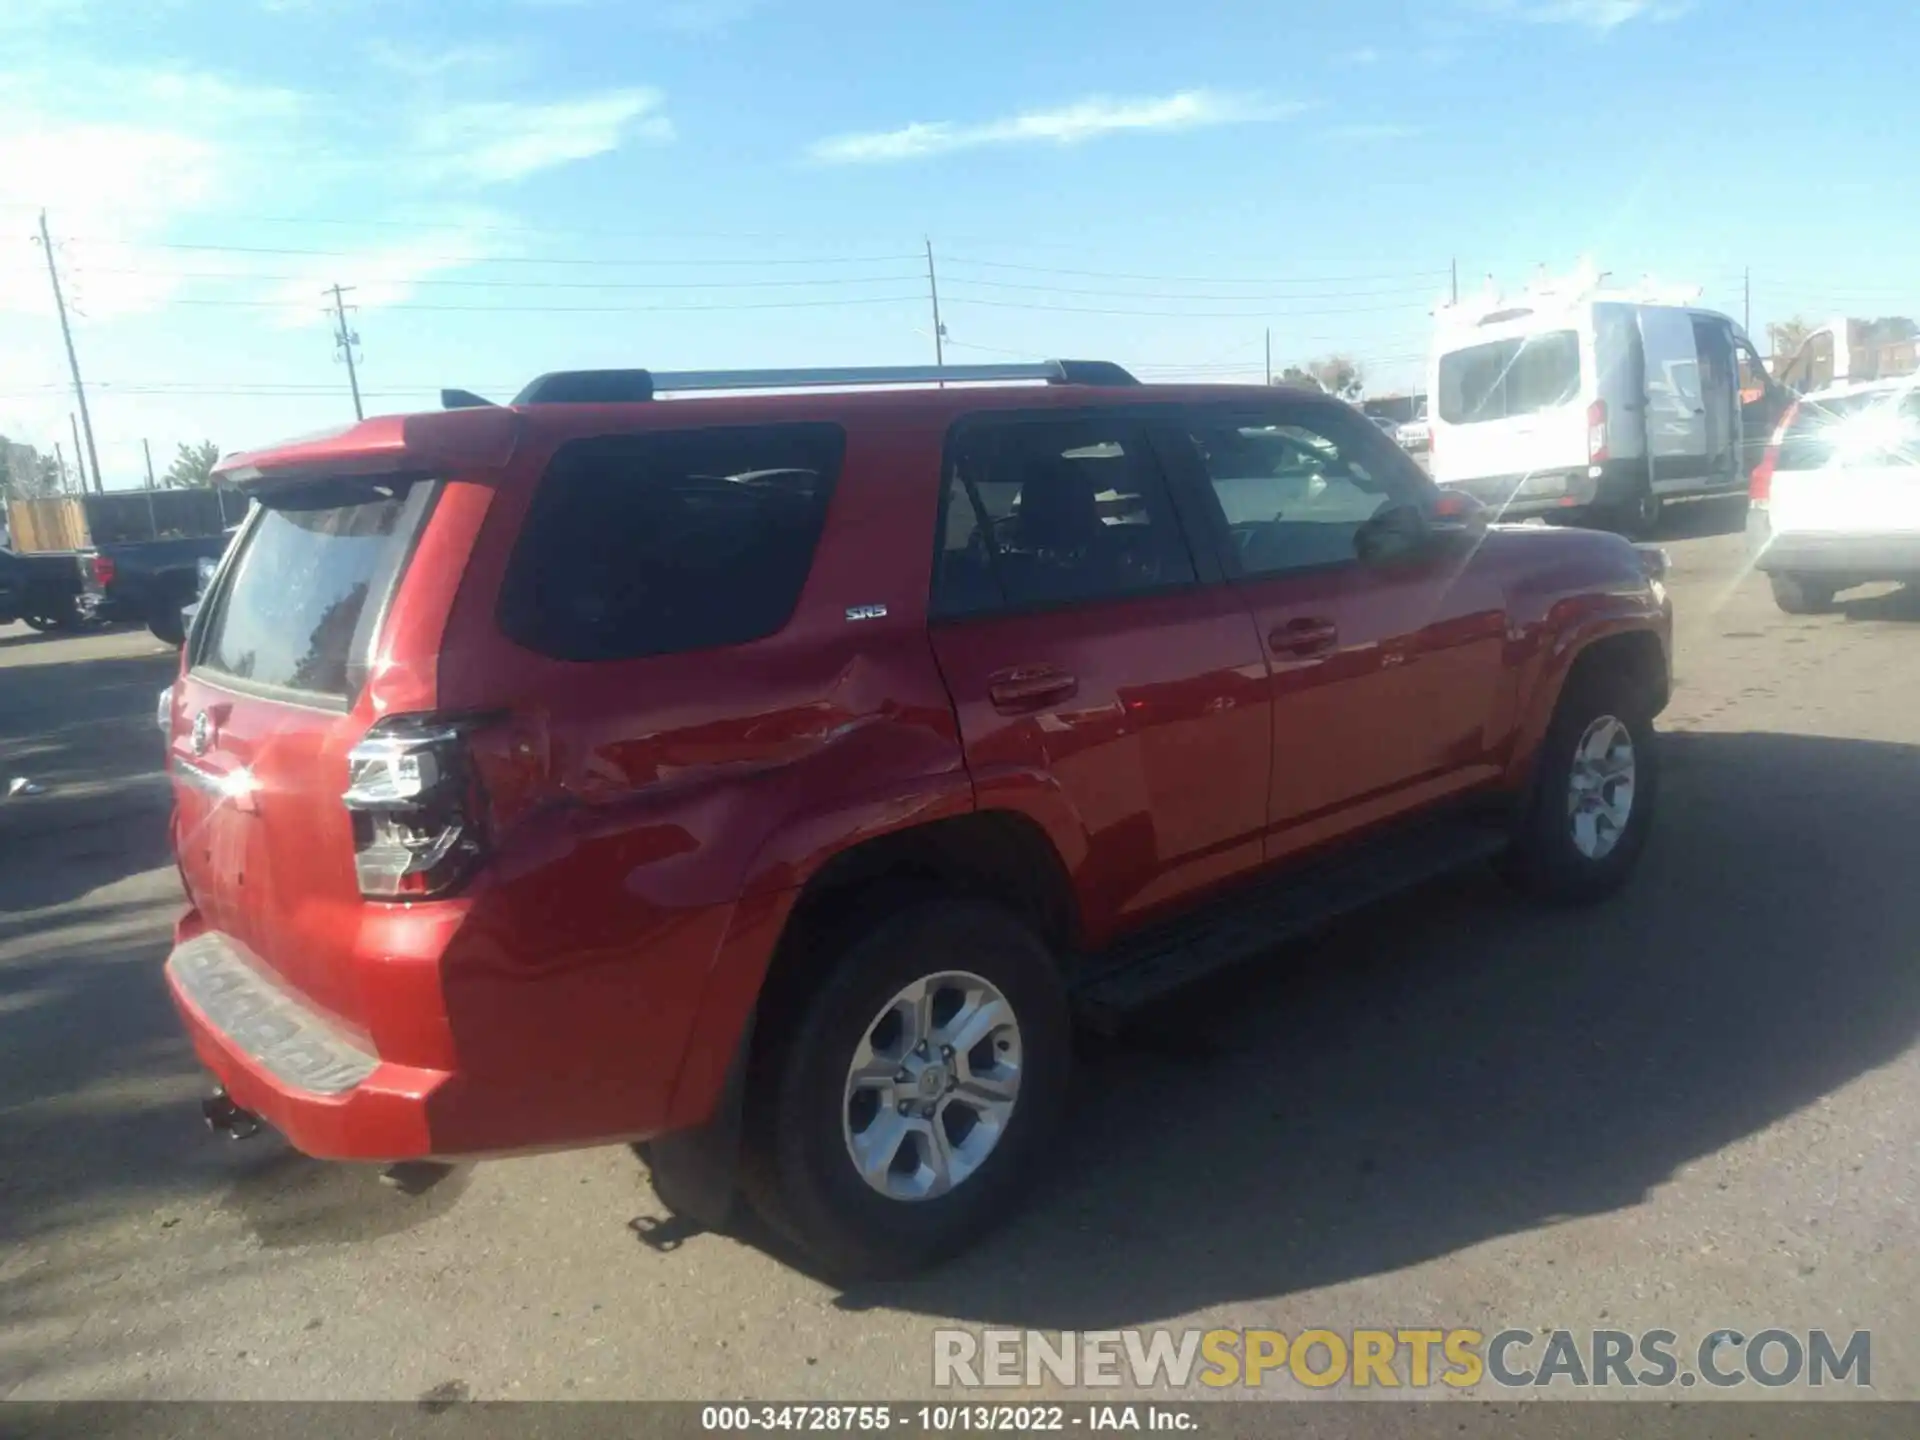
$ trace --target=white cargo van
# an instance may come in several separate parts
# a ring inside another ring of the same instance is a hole
[[[1535,286],[1511,301],[1493,297],[1441,308],[1428,378],[1432,474],[1438,483],[1471,492],[1505,518],[1564,516],[1643,534],[1653,532],[1666,501],[1742,491],[1789,396],[1768,377],[1750,340],[1734,320],[1674,295],[1608,290],[1590,282]]]

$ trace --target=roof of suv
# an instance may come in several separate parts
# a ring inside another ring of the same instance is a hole
[[[302,473],[374,473],[404,468],[488,468],[506,463],[521,436],[724,423],[759,423],[888,417],[938,422],[981,411],[1083,407],[1090,404],[1131,406],[1285,400],[1330,403],[1331,397],[1316,389],[1285,386],[1194,384],[1050,385],[920,385],[913,388],[789,389],[583,404],[466,405],[453,409],[374,417],[335,431],[223,457],[214,474],[223,483],[245,486],[273,477],[292,477]]]

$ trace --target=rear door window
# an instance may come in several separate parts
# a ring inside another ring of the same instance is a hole
[[[774,634],[790,620],[808,575],[841,462],[845,437],[838,425],[816,424],[719,428],[630,434],[572,442],[558,451],[538,491],[509,565],[500,606],[501,627],[515,642],[553,658],[582,661],[625,659],[736,645]]]
[[[1450,424],[1470,424],[1518,417],[1565,405],[1577,398],[1581,384],[1581,356],[1578,332],[1566,330],[1485,343],[1442,355],[1438,369],[1440,419]]]
[[[370,638],[432,496],[431,482],[343,480],[309,484],[262,497],[257,517],[247,529],[204,635],[196,639],[195,668],[240,684],[341,705],[351,702],[363,678]]]

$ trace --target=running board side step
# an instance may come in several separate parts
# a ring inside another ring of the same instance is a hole
[[[1428,821],[1350,846],[1211,904],[1196,913],[1126,938],[1108,950],[1084,958],[1072,981],[1072,997],[1079,1022],[1108,1035],[1119,1029],[1126,1016],[1190,984],[1314,932],[1343,917],[1455,871],[1493,859],[1509,844],[1509,831],[1497,816],[1477,815]]]

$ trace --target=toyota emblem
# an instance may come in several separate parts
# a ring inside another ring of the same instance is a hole
[[[193,722],[190,737],[190,743],[195,756],[205,756],[210,744],[212,735],[212,725],[208,712],[200,711]]]

